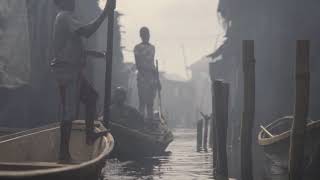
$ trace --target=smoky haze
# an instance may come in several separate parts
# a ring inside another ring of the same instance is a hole
[[[171,74],[176,74],[186,79],[185,65],[182,48],[184,45],[187,62],[187,66],[199,60],[204,56],[214,51],[217,46],[222,43],[224,34],[219,22],[217,11],[212,9],[217,9],[218,0],[158,0],[154,1],[146,0],[122,0],[117,2],[117,10],[124,15],[119,19],[122,26],[122,45],[125,46],[124,57],[125,61],[130,62],[134,61],[133,53],[131,51],[135,45],[140,42],[138,31],[143,26],[148,26],[151,31],[151,41],[156,47],[156,56],[160,61],[160,69]]]

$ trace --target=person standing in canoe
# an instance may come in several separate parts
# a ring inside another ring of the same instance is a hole
[[[149,42],[150,38],[150,30],[146,27],[142,27],[140,30],[140,35],[142,42],[135,46],[134,51],[136,66],[138,71],[137,80],[138,91],[139,101],[139,110],[142,115],[145,115],[145,110],[147,110],[147,119],[153,119],[153,107],[157,89],[161,90],[161,85],[157,78],[157,74],[155,64],[155,47]]]
[[[88,38],[95,33],[108,15],[114,8],[114,2],[109,2],[115,0],[109,0],[100,16],[90,23],[85,25],[78,21],[73,13],[75,9],[76,0],[54,0],[55,4],[60,10],[56,17],[54,27],[53,41],[54,53],[54,58],[51,63],[51,69],[54,74],[58,84],[60,92],[62,107],[61,136],[59,159],[61,161],[70,161],[71,157],[69,151],[69,144],[72,127],[72,121],[76,119],[78,114],[80,101],[86,105],[86,140],[87,144],[92,144],[97,138],[107,134],[107,131],[101,132],[94,132],[94,120],[97,119],[96,114],[96,102],[98,98],[98,94],[89,82],[84,76],[82,72],[83,69],[86,65],[86,56],[102,57],[106,54],[93,51],[88,51],[84,49],[82,38]]]

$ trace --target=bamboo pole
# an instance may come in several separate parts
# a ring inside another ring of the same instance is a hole
[[[104,108],[104,116],[103,120],[104,122],[106,127],[109,128],[110,114],[111,97],[112,85],[112,76],[113,56],[113,42],[114,36],[113,38],[114,30],[114,17],[115,11],[114,9],[110,11],[108,15],[108,25],[107,44],[107,48],[106,63],[105,82],[105,89]],[[114,3],[114,6],[112,7],[116,7],[116,0],[109,0],[108,3]]]
[[[241,123],[241,142],[240,146],[241,156],[241,180],[253,180],[252,165],[252,140],[254,120],[255,108],[255,68],[254,45],[254,41],[250,40],[244,40],[243,43],[243,66],[244,88],[244,106]]]
[[[198,121],[197,124],[197,150],[198,152],[201,151],[202,146],[202,142],[203,138],[202,140],[203,134],[203,121],[202,119]]]
[[[289,180],[299,180],[303,179],[304,161],[304,149],[305,129],[307,124],[307,120],[309,104],[309,93],[310,83],[309,60],[309,51],[310,45],[309,41],[305,40],[300,40],[297,42],[296,63],[296,94],[295,111],[295,115],[292,128],[291,135],[290,145],[289,166]]]
[[[216,123],[216,131],[217,153],[217,161],[216,174],[217,180],[227,180],[228,178],[228,172],[227,145],[227,137],[228,105],[228,85],[226,84],[222,81],[216,80],[214,83],[214,91],[215,101]]]

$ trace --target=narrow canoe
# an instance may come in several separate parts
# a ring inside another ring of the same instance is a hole
[[[56,180],[60,179],[77,180],[93,180],[98,179],[106,159],[113,149],[114,145],[114,141],[113,137],[110,133],[106,136],[99,139],[92,145],[87,145],[85,142],[85,125],[84,121],[75,121],[73,124],[70,147],[71,154],[74,161],[69,164],[64,164],[58,163],[58,158],[60,135],[60,124],[54,124],[5,136],[0,137],[0,179],[42,180]],[[104,128],[100,123],[96,123],[96,128],[98,131]]]
[[[153,133],[149,131],[139,130],[130,128],[117,123],[112,122],[110,125],[111,130],[116,142],[115,151],[115,156],[118,157],[128,159],[133,159],[143,157],[147,157],[161,155],[163,154],[168,146],[173,140],[173,135],[171,131],[165,127],[164,127],[162,132],[157,133],[155,132]]]
[[[261,130],[258,136],[258,141],[260,146],[262,146],[266,156],[266,162],[267,168],[270,172],[268,173],[275,175],[285,177],[282,179],[287,179],[288,169],[290,139],[291,129],[293,120],[293,116],[286,116],[275,121],[265,127],[265,130]],[[316,121],[308,121],[306,129],[306,137],[304,142],[305,166],[306,170],[313,164],[317,161],[315,157],[319,156],[318,151],[320,147],[320,120]]]
[[[1,136],[5,136],[11,134],[12,134],[23,131],[25,129],[18,129],[10,128],[0,127],[0,138]]]

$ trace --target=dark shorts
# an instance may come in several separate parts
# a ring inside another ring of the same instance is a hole
[[[148,75],[143,76],[138,74],[137,84],[138,90],[139,99],[140,103],[145,104],[147,104],[152,105],[154,101],[156,94],[156,90],[157,90],[156,86],[156,82],[155,77],[154,77],[151,75],[148,76]]]
[[[92,104],[94,106],[98,98],[98,94],[90,83],[86,78],[81,75],[80,76],[63,84],[59,84],[61,98],[64,109],[62,109],[63,114],[62,115],[62,120],[65,121],[71,121],[76,120],[79,112],[79,108],[80,102],[81,102],[89,106]]]

